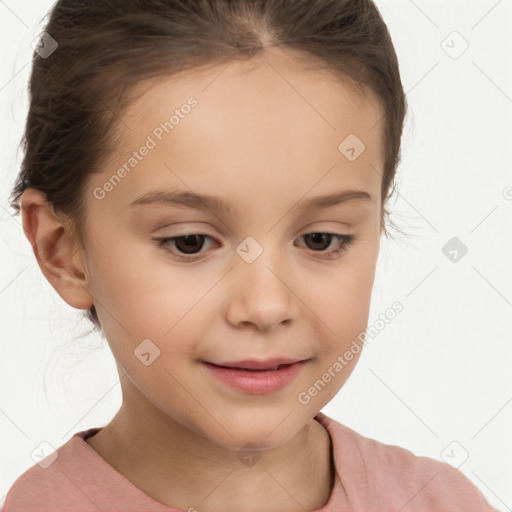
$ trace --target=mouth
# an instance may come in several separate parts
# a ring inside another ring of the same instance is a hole
[[[219,368],[223,368],[232,370],[236,370],[252,372],[269,372],[279,370],[279,369],[291,366],[291,365],[295,363],[284,364],[280,364],[270,368],[266,368],[258,369],[242,367],[232,366],[227,366],[215,364],[214,363],[204,362],[207,364],[218,367]]]
[[[269,366],[268,363],[255,363],[252,365],[267,366],[262,368],[247,368],[247,361],[240,367],[235,365],[231,366],[203,361],[201,362],[208,371],[208,375],[233,389],[254,395],[261,395],[276,392],[288,386],[298,377],[308,360],[299,360],[294,362],[280,363]],[[239,362],[236,364],[243,364]]]
[[[220,361],[212,362],[214,361],[202,361],[208,364],[223,368],[228,368],[237,370],[258,371],[275,371],[281,368],[290,366],[303,360],[293,359],[281,357],[275,357],[275,358],[264,360],[258,360],[254,359],[250,360],[244,360],[231,362],[225,361],[224,362]]]

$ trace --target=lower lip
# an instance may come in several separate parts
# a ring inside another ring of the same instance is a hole
[[[283,388],[294,380],[303,368],[307,361],[301,361],[276,370],[254,371],[220,367],[203,361],[203,365],[208,368],[212,375],[236,389],[252,394],[265,394],[275,392]]]

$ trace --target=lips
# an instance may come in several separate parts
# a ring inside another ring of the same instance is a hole
[[[257,361],[253,360],[249,361],[226,362],[220,363],[213,363],[206,361],[202,361],[208,376],[239,392],[255,395],[262,395],[276,392],[290,385],[300,374],[303,368],[308,364],[308,360],[287,360],[285,361],[281,358],[276,364],[276,360]],[[260,368],[245,368],[248,366],[260,366]],[[277,366],[278,369],[273,369]]]
[[[235,366],[229,366],[219,365],[211,363],[207,363],[220,368],[224,368],[234,370],[246,371],[255,372],[264,372],[273,371],[286,367],[290,366],[292,364],[281,365],[277,365],[271,368],[255,369],[251,368],[247,368]]]
[[[302,360],[298,359],[282,358],[280,357],[264,360],[254,360],[230,361],[215,362],[211,361],[204,361],[207,363],[218,367],[242,370],[257,371],[270,371],[279,369],[283,367],[289,366]]]

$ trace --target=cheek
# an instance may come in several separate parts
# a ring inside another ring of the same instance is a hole
[[[331,271],[321,280],[316,280],[315,286],[311,288],[308,297],[311,309],[320,317],[335,334],[344,338],[355,330],[365,328],[367,324],[375,273],[375,259],[367,254],[352,253],[350,260],[345,261],[338,269]]]
[[[344,271],[340,272],[335,280],[331,279],[329,286],[329,293],[316,297],[314,311],[319,318],[313,319],[319,344],[320,354],[314,377],[310,379],[305,387],[305,391],[313,397],[312,402],[316,408],[321,408],[331,401],[349,378],[358,362],[364,348],[365,332],[367,327],[373,279],[371,269],[362,265],[357,273],[347,267]]]
[[[178,266],[166,265],[164,253],[151,242],[138,240],[132,233],[109,229],[114,233],[109,239],[100,232],[89,257],[90,261],[91,276],[95,297],[108,312],[117,313],[126,323],[125,327],[129,330],[134,330],[140,324],[146,326],[153,324],[149,322],[158,318],[171,325],[175,316],[182,316],[189,296],[194,296],[193,286],[187,286],[184,273]]]
[[[344,265],[339,267],[339,271],[330,274],[330,278],[323,283],[323,291],[315,286],[315,296],[309,299],[314,306],[313,310],[318,316],[315,323],[317,330],[317,339],[321,340],[320,345],[321,353],[318,378],[323,381],[329,379],[329,375],[323,376],[324,372],[330,371],[335,377],[331,380],[325,395],[321,400],[329,400],[346,381],[355,367],[364,348],[365,333],[368,323],[369,312],[375,271],[376,255],[372,247],[368,244],[364,250],[352,253],[353,258]]]
[[[151,255],[152,264],[148,266],[148,251],[134,250],[112,242],[110,247],[96,247],[92,259],[91,272],[95,305],[107,339],[115,346],[124,351],[132,351],[145,339],[151,339],[162,352],[177,351],[186,352],[188,347],[196,340],[200,338],[198,316],[201,312],[201,305],[209,303],[207,292],[210,287],[205,277],[171,265],[166,265],[164,259]]]
[[[190,361],[198,358],[200,341],[205,335],[203,325],[198,316],[204,313],[198,303],[200,295],[175,279],[176,286],[164,286],[162,282],[153,283],[140,274],[133,274],[124,278],[117,270],[111,273],[107,282],[113,285],[99,300],[104,301],[109,311],[100,306],[98,312],[107,340],[116,360],[124,370],[129,371],[133,383],[152,401],[161,401],[161,406],[165,404],[171,389],[173,396],[186,400],[186,395],[181,396],[180,386],[170,377],[177,374],[181,383],[184,369],[189,367]]]

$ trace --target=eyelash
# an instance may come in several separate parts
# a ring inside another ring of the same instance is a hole
[[[343,243],[340,248],[328,252],[322,251],[312,251],[312,252],[325,254],[327,256],[315,256],[324,259],[333,259],[339,257],[347,251],[350,245],[352,245],[355,239],[354,235],[339,235],[334,233],[322,232],[311,232],[300,236],[302,237],[314,234],[318,234],[329,235]],[[172,241],[190,236],[198,236],[213,239],[209,235],[197,233],[191,233],[174,237],[153,238],[156,241],[158,247],[164,250],[164,252],[169,253],[181,261],[191,261],[200,259],[195,256],[202,253],[196,253],[196,255],[189,256],[185,256],[181,254],[177,255],[168,246]]]

